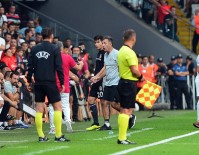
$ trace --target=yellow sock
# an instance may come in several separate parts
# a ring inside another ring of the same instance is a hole
[[[118,119],[119,133],[119,137],[118,138],[120,141],[125,140],[127,139],[127,135],[126,137],[128,127],[129,119],[129,115],[125,114],[119,114]]]
[[[43,113],[41,113],[37,112],[35,118],[35,122],[37,130],[39,137],[45,138],[44,137],[44,135],[42,127],[43,124],[42,119]]]
[[[62,136],[62,130],[61,132],[62,124],[62,112],[60,111],[54,111],[54,121],[56,134],[54,135],[58,138]]]

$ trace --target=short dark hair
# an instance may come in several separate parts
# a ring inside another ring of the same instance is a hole
[[[78,48],[81,52],[81,48],[78,46],[74,46],[71,48],[72,52],[74,48]]]
[[[107,39],[109,41],[113,44],[113,40],[111,36],[105,36],[104,35],[103,40]]]
[[[16,71],[14,71],[10,74],[10,78],[14,77],[12,76],[15,75],[19,76],[19,73]]]
[[[82,42],[78,44],[80,45],[78,46],[84,45],[86,44]]]
[[[102,41],[103,40],[103,36],[101,35],[97,35],[94,37],[94,41],[101,40]]]
[[[52,29],[48,27],[47,27],[43,29],[41,33],[44,40],[45,39],[49,39],[53,33]]]
[[[128,41],[131,37],[136,35],[135,31],[132,29],[128,29],[124,31],[123,35],[123,39],[124,41]]]
[[[25,36],[30,32],[32,31],[28,28],[28,29],[25,30]]]
[[[6,71],[4,75],[4,78],[10,77],[12,71]]]

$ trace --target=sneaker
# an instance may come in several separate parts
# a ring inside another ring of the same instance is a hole
[[[136,116],[132,114],[131,116],[133,117],[130,117],[129,121],[129,125],[128,128],[130,129],[134,127],[135,126]]]
[[[73,132],[72,125],[71,127],[71,122],[70,121],[66,121],[67,132],[69,132],[69,133]]]
[[[65,135],[62,135],[62,136],[58,138],[56,136],[55,138],[55,142],[67,142],[71,141],[63,136]]]
[[[193,123],[193,126],[197,128],[199,128],[199,122],[195,122],[197,123]]]
[[[53,128],[51,128],[48,134],[55,134],[55,129]]]
[[[25,123],[20,123],[15,125],[17,126],[15,127],[25,129],[29,128],[29,126],[24,124]]]
[[[111,126],[109,126],[109,127],[105,124],[98,129],[100,130],[102,131],[103,130],[112,130]]]
[[[6,121],[13,120],[17,118],[9,114],[7,114],[6,119]]]
[[[0,130],[13,130],[17,128],[12,126],[7,126],[1,125],[0,128]]]
[[[41,142],[48,142],[50,140],[45,136],[44,138],[41,137],[40,136],[38,141]]]
[[[88,131],[96,130],[100,128],[99,124],[93,124],[89,127],[85,129]]]
[[[121,140],[123,141],[118,140],[117,143],[120,144],[126,145],[133,144],[137,144],[134,142],[132,142],[127,139],[125,140]]]

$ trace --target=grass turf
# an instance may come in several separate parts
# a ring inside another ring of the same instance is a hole
[[[71,142],[67,143],[54,143],[54,135],[48,135],[49,128],[49,124],[44,124],[44,131],[51,141],[46,143],[41,143],[37,142],[38,137],[36,131],[35,126],[28,129],[20,129],[9,131],[0,131],[0,155],[34,155],[38,154],[47,155],[61,155],[65,154],[72,155],[79,155],[77,154],[86,155],[99,155],[110,154],[132,148],[140,146],[145,145],[165,139],[189,133],[198,130],[191,125],[196,119],[196,111],[157,111],[156,113],[163,118],[146,118],[152,113],[146,112],[136,112],[137,119],[136,126],[132,129],[128,130],[129,140],[135,141],[138,144],[134,145],[120,145],[116,144],[118,131],[117,122],[117,115],[111,116],[111,123],[113,130],[113,134],[108,131],[85,131],[85,128],[91,125],[92,122],[80,122],[73,125],[74,132],[70,134],[66,133],[66,128],[63,124],[63,132],[67,138],[71,139]],[[143,154],[152,155],[156,154],[161,155],[170,155],[179,153],[182,155],[192,154],[197,152],[197,146],[199,143],[199,138],[198,134],[195,135],[176,140],[163,144],[147,148],[133,152],[127,154],[140,155],[145,155]],[[101,125],[103,124],[103,120],[104,119],[100,118]]]

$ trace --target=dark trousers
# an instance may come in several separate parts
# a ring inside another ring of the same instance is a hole
[[[195,30],[194,35],[192,41],[192,51],[195,53],[197,53],[197,47],[199,39],[199,34],[195,33],[197,32]]]
[[[69,95],[73,96],[73,101],[72,110],[73,114],[72,117],[73,121],[79,120],[78,119],[78,107],[79,109],[78,105],[79,107],[78,102],[77,94],[76,94],[74,86],[72,86],[71,89],[71,94]]]
[[[170,101],[171,105],[170,103],[170,109],[174,109],[174,107],[176,104],[176,89],[174,83],[174,81],[170,81],[172,80],[168,81],[169,92],[170,96]]]
[[[188,89],[187,81],[183,81],[177,80],[175,81],[176,93],[177,99],[176,101],[177,109],[183,109],[182,104],[182,94],[186,95],[185,96],[185,99],[187,104],[187,108],[190,109],[192,109],[191,101],[191,97],[189,92]]]
[[[10,107],[10,103],[5,101],[4,104],[2,111],[0,115],[0,122],[5,122],[6,121],[6,117],[9,111]]]

